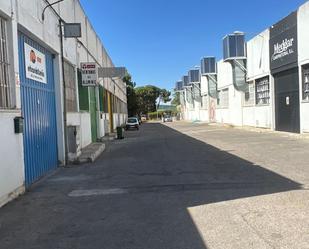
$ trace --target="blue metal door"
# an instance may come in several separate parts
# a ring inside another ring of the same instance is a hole
[[[53,56],[49,51],[32,40],[19,31],[19,65],[21,89],[21,98],[22,114],[24,118],[24,134],[23,138],[24,146],[25,180],[26,187],[37,180],[49,171],[57,167],[58,162],[57,145],[56,111],[55,104],[55,94],[53,64]],[[36,80],[28,75],[29,71],[35,73],[33,76],[44,77],[45,83],[40,80]],[[35,63],[36,58],[44,69],[38,70],[34,64],[32,69],[31,62]],[[36,57],[35,53],[39,54],[43,58]],[[27,53],[30,47],[31,52]]]

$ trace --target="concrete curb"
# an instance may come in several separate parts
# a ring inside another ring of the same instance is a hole
[[[75,164],[91,163],[95,161],[105,150],[106,147],[104,143],[93,143],[89,145],[84,149],[83,148],[82,153],[80,156],[74,163]]]

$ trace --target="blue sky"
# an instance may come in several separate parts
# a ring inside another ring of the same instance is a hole
[[[126,66],[137,85],[153,84],[171,90],[174,86],[175,82],[192,67],[199,65],[201,56],[216,56],[219,60],[222,56],[222,37],[236,30],[246,32],[247,39],[262,31],[299,7],[305,0],[183,0],[80,0],[92,24],[98,33],[114,63],[118,66]]]

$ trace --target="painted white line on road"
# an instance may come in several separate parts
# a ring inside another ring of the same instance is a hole
[[[193,130],[181,131],[184,133],[191,134],[206,133],[212,132],[223,131],[227,131],[224,129],[216,129],[212,130]]]
[[[112,195],[123,194],[128,193],[128,191],[124,189],[116,188],[113,188],[109,189],[98,189],[80,190],[75,190],[71,191],[68,195],[70,197],[81,197],[90,196],[107,195]]]

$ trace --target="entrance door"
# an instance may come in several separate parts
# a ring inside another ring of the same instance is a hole
[[[25,174],[25,184],[28,186],[52,169],[56,168],[58,164],[56,116],[53,60],[53,55],[47,50],[23,34],[19,32],[19,65],[21,88],[21,100],[22,114],[24,118],[24,132],[23,136],[24,152]]]
[[[300,132],[300,112],[299,107],[300,109],[299,96],[299,82],[298,69],[294,68],[274,75],[275,81],[275,88],[276,120],[276,130],[281,131],[291,132],[298,133]]]
[[[91,128],[92,142],[97,142],[97,107],[96,98],[95,87],[89,87],[90,105],[90,110]]]

